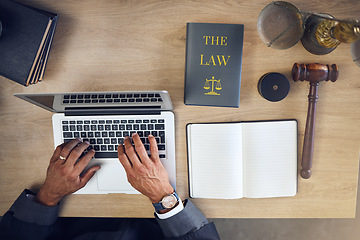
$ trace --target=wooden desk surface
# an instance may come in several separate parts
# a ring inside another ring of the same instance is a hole
[[[18,1],[58,13],[60,17],[43,83],[25,88],[0,76],[1,145],[0,156],[0,215],[4,214],[24,188],[38,189],[44,179],[49,160],[54,148],[51,121],[51,113],[13,97],[13,93],[22,93],[131,90],[168,90],[173,101],[176,125],[177,190],[182,199],[188,198],[188,184],[185,130],[185,125],[190,122],[203,122],[261,120],[294,118],[298,120],[299,158],[300,163],[307,108],[308,83],[292,82],[290,73],[293,63],[307,63],[316,62],[329,64],[336,63],[340,70],[340,77],[336,83],[320,83],[317,111],[313,175],[310,180],[298,179],[298,195],[290,198],[223,200],[199,199],[192,200],[209,218],[353,218],[355,214],[358,170],[359,166],[360,121],[360,69],[352,62],[349,44],[342,44],[333,52],[325,56],[316,56],[307,52],[300,43],[288,50],[275,50],[267,47],[259,38],[256,27],[257,18],[262,8],[272,1],[255,0],[251,1],[155,1],[99,1],[95,0],[83,1],[72,0],[64,1],[30,0]],[[245,25],[245,30],[240,108],[224,108],[185,106],[183,102],[186,28],[186,22],[240,23]],[[110,194],[106,195],[72,195],[62,202],[60,216],[122,217],[153,217],[153,207],[145,197],[137,195]],[[295,0],[291,2],[302,10],[329,13],[340,18],[359,17],[360,1],[354,0],[326,1]],[[289,94],[285,99],[277,103],[267,102],[257,93],[257,82],[262,75],[271,71],[283,73],[289,78],[291,87]]]

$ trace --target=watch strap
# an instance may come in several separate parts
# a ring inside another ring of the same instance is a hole
[[[153,203],[153,205],[155,209],[155,211],[165,210],[166,208],[162,205],[162,201],[158,202],[160,203]],[[177,201],[179,201],[179,198],[175,190],[172,194],[168,194],[171,195],[172,195],[176,197]]]
[[[167,219],[177,214],[183,210],[184,209],[184,205],[182,201],[180,200],[179,200],[177,205],[169,211],[165,213],[160,213],[156,211],[155,212],[156,216],[160,219]]]

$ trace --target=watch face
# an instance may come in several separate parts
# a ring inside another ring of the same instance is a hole
[[[175,196],[171,194],[172,195],[168,195],[164,197],[161,203],[162,203],[163,207],[167,209],[172,208],[176,205],[177,201],[177,198]]]

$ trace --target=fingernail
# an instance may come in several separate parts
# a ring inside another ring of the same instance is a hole
[[[82,139],[80,138],[75,139],[79,141],[82,142]]]
[[[132,136],[133,138],[136,134],[137,136],[137,133],[133,133]]]
[[[147,135],[150,137],[155,137],[151,134]]]
[[[84,142],[88,145],[89,145],[91,144],[87,141]]]

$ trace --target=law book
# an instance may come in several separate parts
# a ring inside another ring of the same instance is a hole
[[[186,52],[184,104],[189,105],[232,107],[239,107],[240,95],[241,73],[243,45],[244,25],[240,24],[197,23],[187,23]]]
[[[58,16],[56,15],[52,16],[53,20],[50,27],[49,31],[46,37],[45,42],[41,50],[39,58],[37,62],[35,70],[32,75],[31,84],[37,83],[38,82],[42,80],[45,72],[45,70],[47,63],[51,46],[55,32],[56,26],[57,26]]]
[[[54,36],[57,25],[58,20],[58,16],[56,13],[53,18],[54,18],[54,20],[51,27],[50,26],[50,31],[48,40],[46,42],[44,54],[42,58],[43,63],[41,68],[39,77],[38,81],[39,81],[43,80],[45,72],[46,67],[48,62],[49,56],[50,51]]]
[[[42,48],[41,51],[39,61],[37,61],[37,63],[36,72],[32,74],[32,79],[31,84],[32,84],[36,83],[42,80],[44,75],[49,55],[55,32],[58,20],[58,15],[54,13],[40,9],[35,8],[30,6],[26,6],[28,7],[43,14],[48,16],[51,20],[51,25],[49,30],[46,36],[45,43]],[[25,6],[27,5],[21,4]]]
[[[57,20],[57,14],[51,13],[9,0],[2,0],[0,3],[0,17],[2,22],[3,28],[2,34],[0,38],[0,75],[26,86],[37,82],[46,64],[46,53],[51,46],[52,37]]]
[[[189,176],[189,194],[191,198],[233,199],[246,198],[294,197],[297,192],[297,120],[280,120],[276,121],[224,123],[209,123],[187,124],[187,133],[188,168]]]

